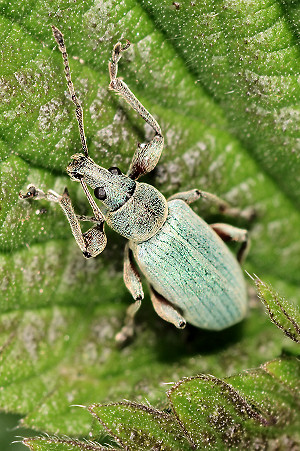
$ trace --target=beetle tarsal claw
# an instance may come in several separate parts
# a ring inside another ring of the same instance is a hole
[[[62,195],[64,197],[70,198],[69,192],[67,186],[66,188],[65,186],[64,191]]]
[[[122,51],[125,51],[129,48],[131,44],[129,40],[127,38],[126,40],[126,44],[122,47]]]
[[[37,193],[36,189],[34,185],[29,185],[25,194],[23,194],[20,190],[19,195],[19,197],[22,199],[27,199],[35,197],[37,194]]]
[[[184,329],[186,326],[186,321],[180,321],[178,324],[177,328],[182,329]]]

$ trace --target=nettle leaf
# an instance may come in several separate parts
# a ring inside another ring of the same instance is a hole
[[[173,386],[167,394],[173,410],[173,414],[160,412],[148,406],[127,402],[105,405],[94,405],[89,407],[89,411],[99,420],[124,449],[152,449],[175,450],[211,448],[216,449],[242,449],[249,448],[264,449],[268,442],[272,449],[271,440],[277,438],[277,447],[284,445],[288,450],[300,443],[291,437],[298,435],[300,397],[299,399],[300,362],[296,359],[285,358],[271,361],[258,368],[222,380],[210,375],[202,375],[184,379]],[[298,377],[286,379],[287,372]]]
[[[261,299],[265,306],[272,322],[280,329],[291,339],[297,343],[300,343],[300,313],[298,308],[282,297],[272,289],[273,288],[258,278],[256,278],[255,283],[257,287],[260,299]]]
[[[183,451],[192,449],[194,445],[183,432],[180,426],[171,415],[157,410],[151,407],[136,403],[128,402],[119,403],[104,405],[93,405],[89,407],[89,411],[103,424],[109,434],[113,436],[123,449],[155,449],[170,450],[179,449]]]
[[[259,369],[248,370],[244,373],[226,378],[222,380],[208,375],[198,376],[178,382],[168,393],[175,415],[182,426],[190,435],[197,449],[204,446],[216,449],[230,449],[234,448],[243,449],[247,447],[263,449],[271,438],[280,436],[277,444],[291,449],[299,443],[298,429],[299,425],[299,387],[300,365],[296,359],[279,359],[262,365]],[[285,380],[285,374],[291,372],[297,376],[292,380]],[[298,440],[294,441],[293,437],[298,436]],[[272,450],[272,445],[270,440],[269,445]]]
[[[295,356],[296,344],[276,333],[257,300],[251,300],[248,317],[240,324],[219,333],[200,330],[189,326],[182,333],[157,317],[151,307],[148,293],[137,319],[137,333],[133,342],[121,350],[115,345],[114,337],[123,325],[126,308],[132,301],[122,281],[122,256],[125,240],[108,230],[108,246],[98,259],[86,261],[75,244],[64,216],[56,204],[21,200],[18,195],[29,183],[61,193],[67,186],[78,214],[89,214],[85,197],[79,186],[68,179],[64,170],[73,154],[81,150],[73,105],[67,92],[61,57],[52,36],[50,25],[55,25],[64,33],[74,84],[83,107],[89,152],[94,160],[105,167],[118,166],[126,172],[138,142],[148,142],[152,132],[123,101],[107,90],[109,79],[107,65],[114,43],[129,39],[132,45],[120,62],[119,74],[161,125],[166,145],[158,167],[145,180],[159,188],[166,196],[195,187],[215,193],[235,206],[256,208],[257,216],[252,222],[220,217],[215,210],[200,202],[192,207],[209,222],[228,222],[249,229],[252,245],[245,267],[249,273],[257,273],[289,298],[296,300],[299,295],[300,214],[299,209],[299,163],[297,141],[299,87],[297,83],[299,60],[296,22],[299,6],[292,2],[181,2],[177,5],[164,1],[57,1],[21,2],[1,1],[0,12],[1,38],[0,91],[0,203],[0,342],[1,348],[0,405],[3,410],[23,415],[22,425],[54,434],[97,438],[104,430],[86,410],[74,406],[113,402],[125,398],[137,403],[146,399],[158,408],[165,403],[164,384],[201,373],[214,374],[217,379],[256,366],[285,352]]]
[[[54,437],[36,437],[32,438],[24,439],[23,443],[29,448],[34,451],[44,451],[42,450],[51,451],[103,451],[107,450],[112,451],[118,451],[109,446],[109,448],[100,446],[94,442],[86,441],[85,442],[77,440],[67,439],[62,439]]]
[[[163,412],[146,405],[127,401],[102,405],[96,404],[89,407],[89,411],[105,428],[108,433],[113,436],[122,449],[143,450],[158,449],[162,450],[223,449],[265,449],[296,449],[299,444],[300,370],[300,362],[295,358],[282,358],[268,362],[260,367],[223,379],[208,375],[201,375],[183,379],[171,387],[167,394],[172,408],[172,412]],[[32,449],[48,450],[48,444],[69,444],[70,448],[57,447],[49,449],[76,449],[76,442],[53,438],[37,438],[27,439],[23,442]],[[87,444],[80,449],[96,450],[109,448],[100,448],[95,444]]]

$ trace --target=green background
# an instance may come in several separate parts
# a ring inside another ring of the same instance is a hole
[[[149,402],[158,407],[166,406],[166,383],[200,373],[209,373],[221,378],[258,365],[283,353],[295,355],[297,349],[272,326],[255,296],[253,282],[248,278],[250,305],[249,314],[243,323],[220,333],[205,332],[189,326],[181,333],[155,315],[147,293],[137,320],[137,333],[133,342],[122,350],[115,347],[114,336],[122,325],[126,308],[132,300],[122,282],[122,255],[125,241],[107,228],[108,246],[100,257],[92,261],[83,260],[59,207],[45,202],[25,202],[18,199],[18,192],[31,183],[60,192],[67,185],[78,212],[89,213],[86,201],[77,184],[69,181],[64,170],[72,154],[81,150],[74,110],[67,93],[61,58],[51,33],[50,25],[54,24],[64,33],[75,87],[84,108],[86,133],[91,157],[104,167],[117,166],[126,172],[137,143],[149,140],[151,132],[123,101],[107,89],[109,81],[107,66],[114,43],[129,39],[132,45],[120,63],[119,73],[160,124],[165,137],[165,148],[157,169],[143,180],[153,184],[167,196],[187,189],[198,188],[215,193],[235,206],[256,208],[257,216],[251,223],[219,216],[216,210],[198,201],[193,208],[209,222],[224,221],[249,229],[253,247],[243,268],[269,282],[280,292],[296,303],[299,298],[300,236],[299,83],[299,4],[292,1],[183,1],[178,9],[169,1],[50,1],[0,2],[1,43],[0,164],[1,175],[0,248],[0,338],[1,342],[0,405],[3,410],[20,414],[27,426],[50,433],[85,436],[94,428],[96,437],[98,429],[87,412],[71,405],[126,399]]]

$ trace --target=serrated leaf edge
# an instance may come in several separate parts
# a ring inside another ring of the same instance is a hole
[[[22,443],[29,448],[34,451],[34,449],[29,442],[32,441],[36,441],[40,440],[56,444],[68,444],[74,446],[80,446],[80,449],[84,451],[119,451],[116,449],[104,447],[95,442],[89,441],[85,441],[87,440],[82,441],[65,436],[61,437],[44,435],[46,436],[39,436],[27,438],[23,438]]]
[[[268,303],[261,293],[257,295],[266,308],[271,321],[280,329],[285,333],[285,335],[295,342],[299,344],[300,340],[298,336],[300,337],[300,326],[287,312],[280,301],[281,297],[269,286],[263,282],[258,276],[254,281],[256,285],[258,291],[261,292],[260,286],[265,287],[269,292],[273,298],[274,302],[278,307],[286,318],[291,324],[294,328],[296,332],[294,333],[287,329],[275,319],[274,313],[272,311]],[[289,302],[286,299],[285,302]]]
[[[106,424],[93,410],[93,408],[105,407],[118,406],[132,407],[160,417],[168,420],[172,419],[170,415],[152,407],[132,401],[123,401],[119,402],[100,404],[94,404],[88,407],[87,409],[103,426],[108,433],[122,446],[127,449],[126,445],[122,441]],[[188,433],[185,429],[181,428],[183,431],[185,437],[188,441],[190,443],[191,449],[196,449],[196,445],[191,438]],[[178,426],[182,426],[179,423]]]
[[[185,383],[193,380],[197,380],[201,381],[210,382],[222,388],[222,396],[229,395],[229,399],[239,415],[246,414],[248,418],[254,420],[258,422],[263,426],[267,427],[276,424],[276,420],[275,417],[271,417],[267,418],[262,415],[257,407],[253,403],[249,404],[243,396],[231,385],[223,380],[211,375],[202,374],[195,376],[185,378],[179,381],[167,392],[167,396],[172,407],[174,413],[176,417],[182,428],[186,429],[185,428],[180,419],[177,413],[171,398],[172,393],[181,385]],[[236,409],[237,403],[241,406],[238,410]],[[240,375],[244,374],[242,372]]]

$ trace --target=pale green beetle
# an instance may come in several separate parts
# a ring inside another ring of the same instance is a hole
[[[152,303],[159,316],[180,328],[184,328],[187,321],[197,327],[213,330],[220,330],[235,324],[245,317],[247,306],[247,299],[244,279],[239,264],[223,241],[234,240],[242,243],[238,256],[239,262],[244,257],[249,243],[246,230],[220,223],[209,225],[193,212],[188,204],[202,197],[217,203],[221,211],[231,214],[249,216],[250,210],[242,212],[231,207],[225,202],[213,195],[196,189],[176,194],[167,200],[157,189],[150,185],[135,181],[141,176],[152,170],[156,165],[162,152],[164,140],[158,123],[138,100],[123,81],[117,77],[118,62],[122,53],[130,46],[129,41],[123,48],[119,42],[114,46],[112,60],[109,64],[110,88],[122,96],[129,104],[155,131],[155,137],[147,144],[138,145],[126,176],[117,168],[105,169],[97,165],[88,155],[83,123],[83,113],[72,83],[65,44],[62,33],[53,25],[53,34],[63,57],[66,77],[72,100],[76,107],[76,116],[78,121],[83,153],[74,155],[67,171],[72,180],[80,182],[93,211],[94,217],[79,216],[75,214],[67,190],[62,196],[50,190],[46,193],[32,185],[28,186],[26,194],[20,194],[21,198],[45,198],[51,201],[58,202],[66,215],[77,243],[86,258],[95,257],[104,250],[107,241],[104,229],[104,222],[121,235],[129,240],[125,248],[124,273],[124,281],[135,301],[128,309],[125,325],[116,337],[121,342],[133,334],[133,318],[140,306],[144,296],[140,276],[134,260],[148,281]],[[94,226],[83,234],[80,227],[80,220],[95,222]],[[94,196],[104,203],[100,209],[89,191],[88,186],[94,190]]]

